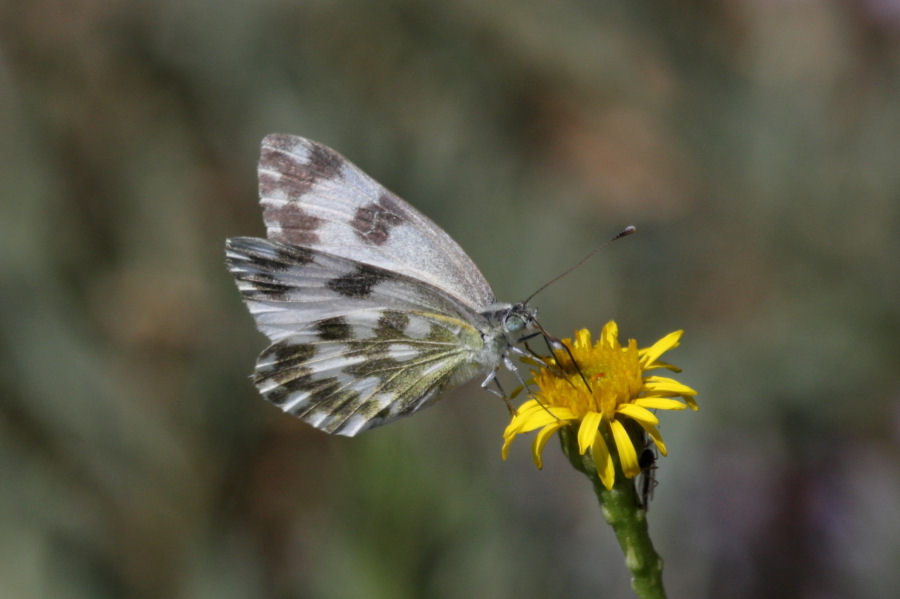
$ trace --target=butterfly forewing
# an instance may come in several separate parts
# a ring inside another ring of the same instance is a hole
[[[259,192],[268,238],[315,249],[403,274],[428,283],[465,302],[480,310],[496,301],[492,290],[473,262],[454,240],[429,219],[375,181],[333,149],[304,138],[282,134],[272,134],[263,139],[259,167]]]

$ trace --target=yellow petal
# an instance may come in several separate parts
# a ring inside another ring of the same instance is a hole
[[[504,442],[501,449],[501,456],[503,461],[507,460],[509,447],[511,443],[515,436],[516,435],[511,435],[504,438]]]
[[[521,417],[524,414],[536,408],[540,408],[541,404],[534,399],[530,399],[522,404],[516,409],[516,413],[513,419]]]
[[[659,420],[653,413],[643,407],[633,404],[621,404],[616,408],[616,412],[639,422],[646,422],[651,425],[655,425],[658,424]],[[683,406],[680,402],[675,402]]]
[[[548,407],[541,404],[534,400],[531,400],[520,407],[517,414],[512,420],[503,433],[504,438],[510,437],[520,433],[528,432],[560,419],[571,419],[572,415],[568,408],[556,407]]]
[[[680,401],[671,398],[653,397],[643,397],[636,399],[632,402],[634,405],[649,409],[679,410],[683,410],[688,407]]]
[[[588,412],[582,419],[578,432],[579,453],[584,454],[589,447],[591,447],[597,434],[603,416],[597,412]]]
[[[653,376],[647,376],[644,380],[642,391],[667,394],[684,396],[685,395],[692,396],[697,395],[697,391],[673,379],[667,377]]]
[[[574,344],[571,346],[580,350],[587,349],[591,348],[591,335],[589,330],[587,328],[576,331]]]
[[[648,364],[644,365],[643,368],[645,371],[657,369],[661,368],[669,370],[678,373],[682,372],[682,369],[676,366],[662,361],[658,360]]]
[[[640,350],[641,364],[650,364],[654,362],[665,352],[678,346],[680,338],[683,334],[683,330],[678,330],[667,335],[659,340],[651,346]]]
[[[591,448],[592,455],[598,476],[608,491],[611,490],[615,480],[615,472],[612,460],[607,446],[602,435],[598,434]]]
[[[532,448],[533,458],[538,469],[542,469],[542,452],[547,442],[558,429],[566,425],[566,422],[556,422],[546,426],[538,432],[533,442]]]
[[[614,348],[619,345],[618,338],[618,328],[616,322],[611,320],[604,326],[601,332],[601,342],[608,347]]]
[[[622,423],[617,420],[614,420],[609,424],[615,441],[623,472],[627,478],[632,478],[640,473],[641,469],[638,463],[636,451],[630,438]]]

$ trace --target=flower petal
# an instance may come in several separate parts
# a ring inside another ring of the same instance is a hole
[[[519,408],[518,412],[504,431],[503,437],[507,438],[542,427],[552,422],[560,420],[569,420],[573,418],[573,414],[568,408],[557,406],[545,406],[534,400],[529,400]]]
[[[529,399],[529,400],[520,405],[516,410],[516,412],[513,416],[513,421],[520,418],[527,413],[536,408],[540,408],[541,404],[537,400],[533,399]]]
[[[619,345],[618,336],[618,328],[616,322],[612,320],[605,324],[601,332],[601,342],[608,347],[613,348],[617,347]]]
[[[678,410],[683,410],[689,407],[677,399],[658,397],[642,397],[633,401],[634,405],[649,409]]]
[[[675,395],[688,396],[693,396],[697,395],[697,391],[673,379],[667,377],[653,376],[647,376],[644,380],[642,391]]]
[[[610,426],[615,442],[624,475],[628,478],[632,478],[641,472],[635,448],[624,426],[617,420],[610,421]]]
[[[641,363],[646,365],[654,362],[665,352],[678,346],[680,338],[683,334],[683,330],[678,330],[667,335],[659,340],[651,346],[640,350]]]
[[[535,464],[538,469],[542,469],[543,465],[542,460],[542,452],[547,442],[555,432],[567,424],[565,421],[559,421],[546,426],[535,436],[532,447],[532,451]]]
[[[643,370],[646,371],[662,368],[678,373],[682,372],[682,369],[678,367],[663,361],[658,360],[643,366]]]
[[[586,413],[581,422],[578,432],[579,453],[584,454],[588,448],[592,446],[595,438],[598,434],[600,425],[602,418],[602,414],[592,411]]]
[[[608,491],[611,490],[615,480],[615,469],[607,446],[602,435],[598,434],[591,448],[592,455],[598,476]]]
[[[576,331],[574,343],[569,346],[579,350],[585,350],[591,348],[591,335],[589,330],[587,328]]]
[[[633,404],[621,404],[616,409],[617,414],[621,414],[639,422],[645,422],[651,425],[655,425],[658,424],[659,420],[653,413],[643,407]],[[679,402],[675,402],[684,407],[685,406]]]
[[[506,460],[508,456],[508,451],[512,441],[515,437],[515,434],[508,437],[504,437],[504,442],[501,449],[501,454],[502,460]]]

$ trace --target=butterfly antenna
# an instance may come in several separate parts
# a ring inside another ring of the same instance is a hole
[[[636,232],[636,226],[630,225],[613,237],[591,251],[578,262],[550,280],[535,291],[523,302],[526,304],[539,293],[551,285],[564,277],[579,267],[591,258],[598,252],[606,247],[613,242]]]
[[[544,360],[529,347],[527,340],[537,335],[541,335],[552,355],[555,349],[562,348],[567,354],[588,391],[591,392],[591,386],[574,357],[570,348],[559,339],[548,332],[535,318],[531,324],[538,329],[538,332],[519,339],[517,343],[523,343],[531,357],[546,366]],[[530,398],[536,401],[539,406],[551,416],[559,422],[559,419],[531,390],[527,383],[523,380],[517,368],[511,368],[520,383],[520,389],[524,390]],[[501,395],[511,412],[515,413],[508,398],[495,377],[494,381],[501,390]],[[574,383],[566,377],[566,381],[575,389]]]
[[[561,348],[565,351],[585,385],[586,389],[590,392],[591,386],[574,357],[569,347],[558,338],[549,333],[540,323],[535,320],[534,324],[540,332],[552,355],[555,347],[557,349]],[[570,385],[575,386],[569,381]]]

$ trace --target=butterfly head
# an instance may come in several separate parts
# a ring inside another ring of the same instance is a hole
[[[502,325],[505,332],[514,335],[534,329],[536,322],[536,309],[530,308],[526,303],[517,303],[512,305],[507,309],[502,318]]]
[[[483,312],[492,324],[499,328],[510,344],[515,344],[519,339],[539,330],[536,319],[536,310],[523,302],[514,304],[496,304]]]

